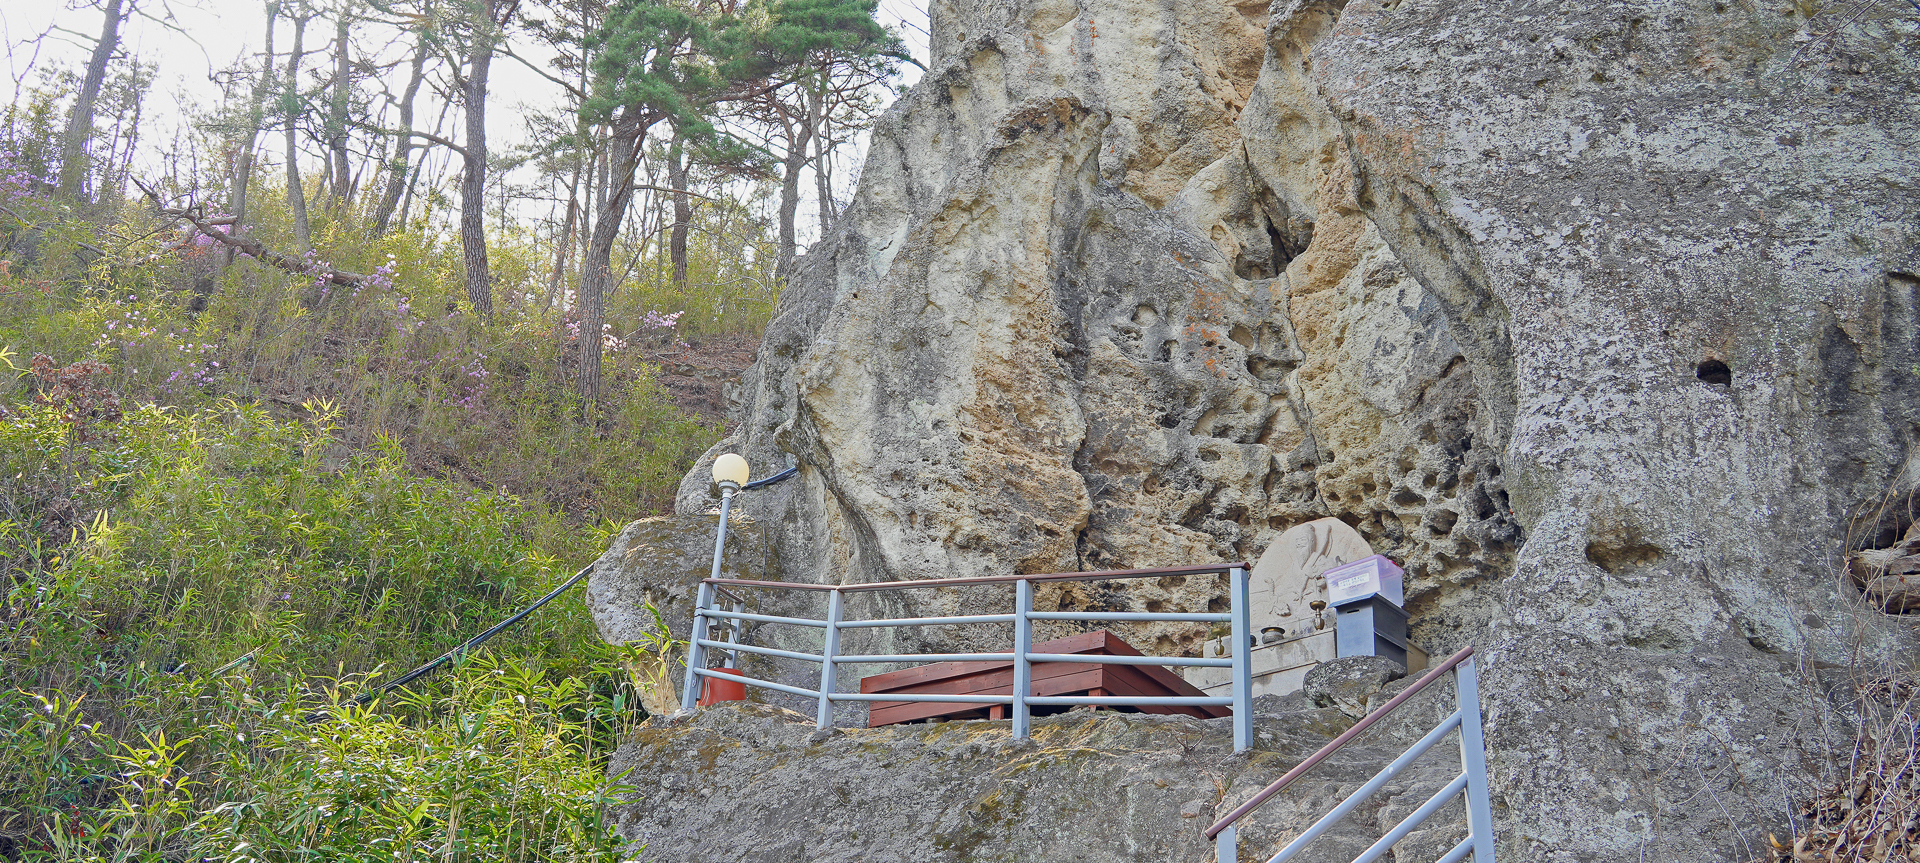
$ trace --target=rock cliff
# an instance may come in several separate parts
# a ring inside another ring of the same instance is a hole
[[[832,234],[803,260],[741,390],[738,433],[721,444],[769,472],[793,460],[799,478],[743,497],[769,567],[785,579],[835,583],[1250,560],[1291,524],[1336,515],[1406,567],[1415,641],[1441,655],[1469,642],[1481,647],[1498,831],[1513,860],[1741,860],[1755,828],[1784,817],[1782,776],[1816,776],[1828,761],[1818,677],[1852,650],[1898,651],[1903,631],[1871,619],[1863,631],[1837,568],[1854,514],[1920,470],[1907,464],[1920,411],[1920,114],[1912,17],[1869,17],[1829,37],[1801,3],[1646,0],[1582,4],[1495,0],[933,0],[933,69],[878,124],[857,195]],[[1209,578],[1042,592],[1043,607],[1204,608],[1225,591]],[[1166,624],[1124,630],[1143,650],[1190,653],[1206,633]],[[677,507],[690,515],[712,505],[705,460],[683,482]],[[877,649],[991,642],[943,631],[904,634]],[[610,561],[593,579],[598,598],[638,575]],[[929,613],[970,601],[949,596],[899,610]]]

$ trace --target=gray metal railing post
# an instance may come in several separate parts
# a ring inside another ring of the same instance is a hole
[[[1474,659],[1469,657],[1455,667],[1455,683],[1458,712],[1461,716],[1460,739],[1462,767],[1467,779],[1466,801],[1474,863],[1495,863],[1494,842],[1480,703]]]
[[[728,643],[734,645],[739,644],[743,623],[738,617],[728,621]],[[725,668],[738,670],[740,666],[740,651],[736,649],[729,651],[724,664]],[[729,610],[737,615],[745,611],[744,603],[736,600],[728,604]]]
[[[1230,601],[1232,652],[1232,720],[1236,753],[1246,751],[1253,746],[1253,732],[1251,702],[1251,655],[1252,633],[1250,622],[1250,599],[1247,570],[1234,566],[1230,571]]]
[[[1014,672],[1011,706],[1012,738],[1025,739],[1030,736],[1030,710],[1027,699],[1032,696],[1032,680],[1030,655],[1032,651],[1032,630],[1030,614],[1032,610],[1032,582],[1024,579],[1015,582]]]
[[[1237,863],[1237,832],[1235,826],[1229,825],[1215,837],[1216,845],[1216,863]]]
[[[817,729],[831,728],[833,709],[831,697],[835,689],[837,680],[836,661],[843,608],[843,592],[835,589],[829,595],[818,702],[816,717]]]
[[[708,609],[713,597],[714,586],[704,582],[699,585],[696,596],[695,610],[687,656],[687,665],[683,689],[682,708],[689,710],[696,708],[701,685],[697,670],[705,666],[705,648],[699,643],[707,638],[708,619],[702,612]]]

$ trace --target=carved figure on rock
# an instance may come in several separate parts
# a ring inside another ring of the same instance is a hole
[[[1365,539],[1351,527],[1338,519],[1329,517],[1301,524],[1287,530],[1257,562],[1250,578],[1250,617],[1255,627],[1282,626],[1291,634],[1300,622],[1310,621],[1316,613],[1309,606],[1315,600],[1326,601],[1327,589],[1323,573],[1337,566],[1370,556],[1375,553]]]

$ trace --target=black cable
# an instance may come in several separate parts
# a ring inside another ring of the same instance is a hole
[[[742,486],[742,490],[750,490],[770,485],[788,478],[796,474],[799,467],[796,465],[770,477],[750,482]]]
[[[349,703],[355,706],[365,705],[391,689],[408,684],[450,663],[461,655],[485,642],[495,635],[523,619],[580,582],[593,570],[595,564],[589,564],[564,583],[554,589],[531,605],[470,639],[450,651],[394,680],[354,697]],[[317,721],[321,714],[317,711],[306,716],[308,722]]]
[[[387,683],[355,696],[348,704],[355,706],[368,704],[389,690],[408,684],[446,666],[463,654],[478,646],[526,617],[580,582],[590,573],[594,565],[590,563],[568,580],[529,606],[433,660]],[[798,473],[798,466],[794,466],[772,476],[743,485],[742,490],[750,490],[780,482]],[[314,722],[322,718],[321,712],[316,711],[306,716],[307,722]]]

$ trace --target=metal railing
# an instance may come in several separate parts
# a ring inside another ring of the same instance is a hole
[[[695,708],[702,678],[717,678],[817,700],[816,723],[822,729],[829,727],[836,702],[933,702],[1009,706],[1014,738],[1029,737],[1032,705],[1170,706],[1231,706],[1236,752],[1252,747],[1250,656],[1246,648],[1232,650],[1231,658],[1163,657],[1033,653],[1033,621],[1229,623],[1233,645],[1250,645],[1247,562],[1169,568],[942,579],[845,585],[818,585],[710,577],[699,583],[682,702],[686,709]],[[1072,611],[1050,612],[1033,610],[1033,589],[1035,582],[1096,581],[1218,573],[1230,574],[1229,607],[1226,612],[1184,613]],[[1174,696],[1034,696],[1032,684],[1033,663],[1059,662],[1231,668],[1232,682],[1230,697]],[[837,692],[837,671],[841,665],[975,661],[1011,662],[1014,676],[1010,695],[970,695]],[[1012,583],[1015,593],[1012,613],[867,620],[845,620],[845,595],[859,592],[917,590]],[[839,646],[844,630],[908,626],[1012,623],[1014,648],[1004,653],[889,654],[843,654]],[[706,669],[709,649],[818,663],[821,667],[817,690]],[[828,592],[825,619],[750,613],[730,588]],[[823,651],[815,654],[741,643],[740,628],[746,621],[824,629]],[[725,626],[730,634],[725,642],[714,638],[713,626]],[[717,607],[721,591],[728,592],[728,610]]]
[[[1462,649],[1273,783],[1209,827],[1204,833],[1216,841],[1216,863],[1238,863],[1236,822],[1289,785],[1448,672],[1455,672],[1456,710],[1370,780],[1282,848],[1267,863],[1280,863],[1290,859],[1374,794],[1452,731],[1459,730],[1462,773],[1356,858],[1353,863],[1372,863],[1455,797],[1464,791],[1470,834],[1440,859],[1438,863],[1459,863],[1471,852],[1475,863],[1495,863],[1494,846],[1477,681],[1471,646]]]

